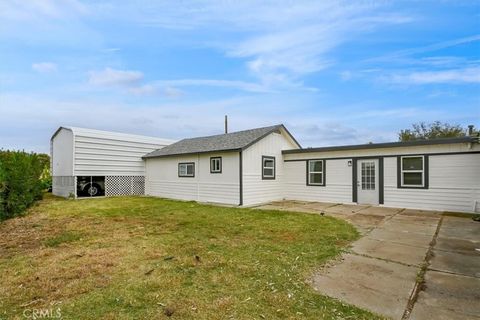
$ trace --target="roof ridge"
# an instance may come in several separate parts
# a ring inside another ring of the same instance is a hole
[[[262,127],[222,134],[190,138],[184,139],[160,149],[154,151],[148,154],[143,156],[143,158],[155,157],[171,155],[190,154],[219,151],[238,151],[246,148],[268,135],[281,129],[281,128],[285,128],[283,124],[278,124],[276,125]]]
[[[248,131],[252,131],[257,130],[270,128],[279,127],[283,126],[283,124],[276,124],[278,125],[274,125],[268,126],[255,128],[242,130],[238,131],[231,132],[219,134],[204,136],[195,137],[189,138],[185,138],[181,140],[177,141],[179,142],[185,140],[189,140],[205,138],[216,137],[234,134],[243,133]]]

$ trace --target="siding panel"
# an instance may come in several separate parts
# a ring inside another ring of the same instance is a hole
[[[339,160],[328,160],[325,162],[326,168],[326,186],[306,186],[306,161],[292,162],[286,162],[284,166],[285,172],[285,197],[292,200],[315,201],[339,203],[351,203],[352,199],[352,167],[348,167],[348,160],[343,159]]]
[[[243,151],[243,199],[244,205],[254,205],[285,198],[284,177],[284,166],[283,157],[280,151],[297,147],[286,137],[285,133],[273,133]],[[274,156],[276,160],[276,176],[275,180],[262,180],[262,156]]]
[[[385,206],[440,210],[447,211],[473,212],[475,209],[475,201],[480,202],[480,154],[465,154],[461,155],[441,155],[429,157],[429,177],[430,181],[428,189],[397,189],[397,168],[396,157],[385,158]],[[477,211],[480,209],[477,204]]]
[[[146,160],[146,194],[156,196],[177,199],[237,205],[239,204],[239,156],[238,152],[219,153],[161,158],[150,158]],[[178,162],[195,162],[195,177],[178,177]],[[222,157],[222,173],[210,174],[210,157],[218,156]]]

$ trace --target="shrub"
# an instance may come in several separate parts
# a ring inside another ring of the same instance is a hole
[[[42,183],[40,178],[45,167],[45,162],[40,159],[39,155],[32,153],[28,153],[21,151],[6,151],[0,150],[0,220],[2,220],[16,216],[23,212],[37,200],[42,199]]]

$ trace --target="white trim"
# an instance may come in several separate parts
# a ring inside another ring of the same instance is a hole
[[[210,172],[213,173],[221,173],[222,171],[222,161],[221,157],[211,157],[210,160]]]
[[[416,187],[421,188],[425,186],[425,156],[421,155],[415,155],[411,156],[401,156],[400,164],[401,184],[402,187]],[[422,170],[414,170],[404,169],[403,166],[403,159],[405,158],[421,158],[422,160]],[[404,173],[421,173],[422,175],[422,183],[421,185],[415,184],[405,184],[404,181]]]
[[[263,156],[262,161],[262,177],[265,178],[275,178],[275,157],[265,156]],[[265,166],[266,161],[270,161],[272,162],[272,166],[270,167]],[[270,169],[272,170],[272,174],[265,174],[265,169]]]
[[[324,167],[325,163],[324,160],[308,160],[307,167],[307,173],[308,185],[318,185],[323,186],[324,184]],[[312,162],[321,162],[322,164],[322,170],[320,171],[311,171],[310,168],[310,163]],[[321,182],[319,183],[311,182],[311,174],[321,174]]]
[[[178,176],[181,177],[194,177],[195,175],[195,164],[193,163],[179,163],[178,166]],[[180,167],[185,166],[185,174],[183,174],[182,175]],[[191,166],[192,168],[192,173],[190,174],[188,174],[188,166]]]

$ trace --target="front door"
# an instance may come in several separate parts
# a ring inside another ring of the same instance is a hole
[[[378,170],[378,159],[363,159],[357,161],[357,188],[358,204],[366,204],[379,205],[379,195]]]

